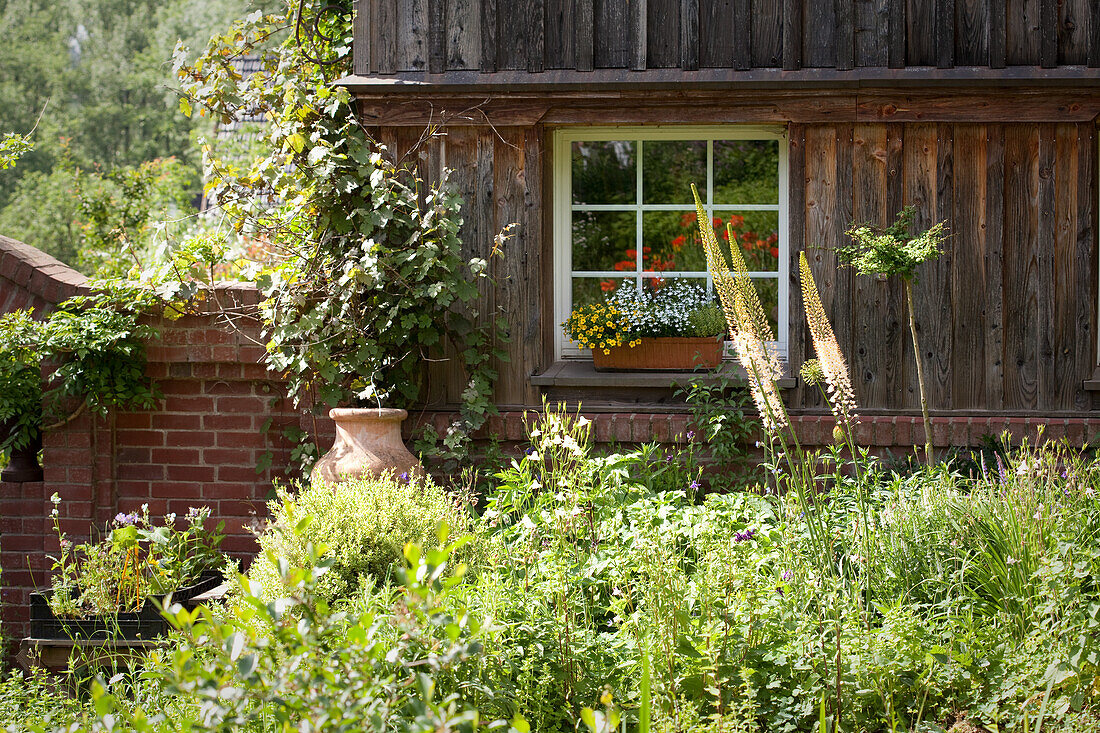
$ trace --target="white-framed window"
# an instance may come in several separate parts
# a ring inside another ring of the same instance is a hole
[[[673,126],[563,128],[555,131],[553,148],[555,324],[565,322],[574,305],[592,302],[621,287],[654,288],[669,278],[684,278],[712,289],[698,232],[690,184],[696,184],[722,245],[729,246],[726,224],[733,222],[737,241],[774,325],[779,353],[786,356],[788,325],[788,226],[787,135],[784,127],[737,125],[709,126]],[[558,326],[555,347],[559,358],[587,358],[591,354],[573,345]]]

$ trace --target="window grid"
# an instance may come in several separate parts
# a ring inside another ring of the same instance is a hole
[[[561,130],[556,135],[555,155],[558,210],[555,253],[555,272],[568,271],[568,277],[557,276],[556,319],[559,323],[565,320],[572,306],[572,283],[575,279],[600,277],[633,280],[640,291],[644,280],[662,277],[705,278],[708,293],[713,295],[713,283],[709,271],[647,271],[643,269],[643,213],[649,211],[694,211],[694,204],[645,204],[643,186],[644,146],[646,140],[667,140],[671,141],[706,140],[706,202],[703,209],[710,221],[715,213],[745,211],[773,211],[778,213],[779,259],[778,270],[748,272],[753,279],[778,280],[778,341],[772,346],[785,356],[788,313],[788,278],[781,277],[783,264],[788,261],[787,220],[786,214],[787,174],[786,168],[787,154],[785,131],[774,129],[735,128],[665,128],[659,131],[640,129],[614,128],[576,132]],[[778,204],[714,204],[714,177],[713,164],[714,140],[774,139],[778,141]],[[578,204],[573,202],[572,179],[572,143],[577,142],[598,142],[612,140],[630,141],[635,144],[635,199],[633,204]],[[635,271],[572,271],[572,214],[584,211],[599,211],[635,213]],[[567,357],[585,356],[583,352],[572,345],[558,328],[557,333],[557,354]]]

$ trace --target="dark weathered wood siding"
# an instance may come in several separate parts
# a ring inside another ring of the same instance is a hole
[[[952,235],[939,262],[923,267],[915,292],[931,405],[938,410],[1048,414],[1092,409],[1091,394],[1083,389],[1097,364],[1096,127],[1092,120],[1064,122],[872,121],[790,123],[790,227],[792,263],[790,361],[794,372],[810,352],[796,276],[798,251],[806,248],[828,313],[848,359],[862,409],[911,412],[918,409],[915,372],[901,286],[838,269],[831,249],[853,220],[885,224],[906,204],[916,204],[920,227],[945,219]],[[422,176],[436,180],[443,165],[454,169],[452,179],[468,203],[461,233],[468,253],[487,257],[495,233],[510,222],[518,225],[502,259],[494,261],[495,289],[486,289],[486,303],[500,309],[510,328],[509,361],[501,364],[496,399],[503,406],[538,406],[541,395],[527,378],[548,368],[553,360],[552,288],[548,125],[453,125],[424,148],[419,164]],[[429,368],[432,403],[455,403],[464,386],[459,371],[443,363]],[[379,138],[396,151],[407,149],[421,137],[422,125],[377,127]],[[799,387],[789,395],[794,408],[819,407],[817,394]]]
[[[1001,68],[1008,66],[1100,65],[1100,10],[1095,0],[528,0],[360,0],[355,44],[356,74],[462,71],[632,69],[780,68],[784,69],[929,66],[943,68],[966,66]]]

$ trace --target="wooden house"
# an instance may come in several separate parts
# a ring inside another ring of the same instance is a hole
[[[462,235],[469,252],[487,254],[495,232],[513,221],[520,226],[495,269],[496,289],[486,292],[511,325],[510,361],[502,365],[495,399],[504,410],[538,407],[544,397],[576,400],[592,411],[646,416],[678,410],[668,375],[597,372],[560,332],[572,304],[599,293],[618,278],[706,277],[690,246],[672,244],[695,225],[688,183],[699,185],[711,217],[735,223],[770,308],[792,378],[783,385],[791,412],[808,416],[822,413],[820,398],[796,378],[798,366],[811,355],[797,280],[797,253],[806,250],[838,338],[847,355],[861,413],[881,423],[920,413],[902,286],[838,269],[832,249],[853,221],[887,224],[904,205],[916,206],[918,228],[943,220],[952,234],[939,261],[923,266],[916,290],[917,318],[933,413],[943,425],[938,443],[968,441],[1007,423],[1073,425],[1097,406],[1097,142],[1100,77],[1100,3],[1087,0],[359,0],[355,18],[354,73],[342,82],[358,97],[363,122],[400,157],[432,127],[443,133],[421,148],[415,161],[423,177],[436,180],[445,166],[467,202]],[[458,374],[436,372],[430,401],[441,408],[454,403],[463,385]],[[865,436],[881,445],[908,440],[872,424]]]

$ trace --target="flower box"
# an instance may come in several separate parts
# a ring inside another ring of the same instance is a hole
[[[166,632],[169,626],[156,605],[147,599],[139,611],[114,614],[67,618],[55,616],[50,606],[49,592],[43,593],[32,593],[30,599],[30,636],[36,639],[57,639],[90,640],[122,639],[129,640],[151,639]],[[224,583],[223,575],[216,571],[209,571],[202,574],[196,583],[178,589],[171,594],[173,603],[177,602],[189,608],[197,604],[192,600]],[[167,596],[157,596],[161,604]]]
[[[600,349],[592,349],[595,371],[679,371],[708,370],[719,366],[722,360],[724,340],[717,337],[642,337],[634,348],[626,345],[610,348],[607,353]]]

